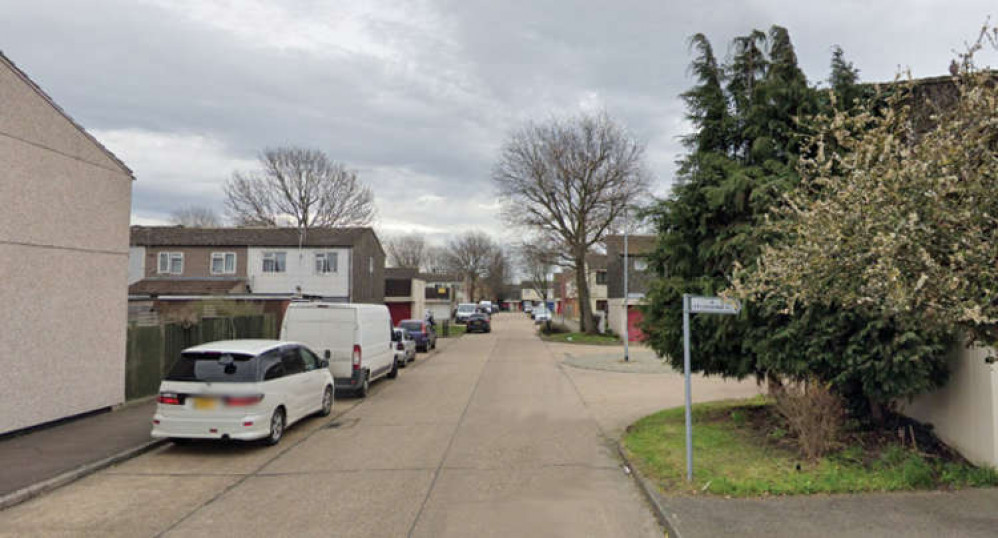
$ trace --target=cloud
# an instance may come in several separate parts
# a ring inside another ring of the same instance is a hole
[[[703,31],[723,59],[734,36],[778,23],[789,28],[802,66],[814,83],[826,77],[832,45],[840,44],[866,80],[890,80],[900,66],[910,66],[915,77],[944,74],[953,52],[971,38],[993,6],[981,0],[953,3],[919,0],[900,11],[894,3],[858,1],[804,3],[788,0],[714,0],[710,2],[587,1],[383,0],[312,0],[305,2],[263,0],[95,0],[85,9],[67,9],[64,2],[8,2],[0,21],[4,52],[27,71],[56,101],[136,170],[133,220],[164,219],[176,208],[200,201],[221,208],[221,185],[234,169],[252,166],[256,153],[267,146],[288,145],[315,147],[356,169],[376,193],[380,230],[417,230],[442,240],[452,232],[478,228],[514,241],[521,232],[504,227],[495,210],[496,198],[489,177],[495,157],[508,132],[521,123],[591,109],[604,109],[644,143],[655,194],[667,194],[682,150],[680,137],[690,130],[679,94],[690,86],[688,36]]]

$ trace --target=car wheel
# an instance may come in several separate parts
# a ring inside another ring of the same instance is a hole
[[[356,389],[356,395],[361,398],[364,398],[368,395],[370,386],[370,379],[369,374],[364,374],[364,378],[362,382],[361,386]]]
[[[432,349],[436,350],[436,341],[434,338],[432,345]]]
[[[392,368],[391,369],[387,375],[387,378],[391,379],[395,379],[398,375],[399,371],[399,366],[398,361],[393,360]]]
[[[333,388],[327,385],[324,391],[321,410],[320,409],[319,415],[323,417],[328,416],[331,414],[333,403]]]
[[[174,445],[181,446],[185,446],[191,444],[192,440],[193,439],[185,438],[170,438],[170,440]]]
[[[270,433],[265,440],[266,444],[272,446],[278,444],[283,436],[286,426],[284,409],[280,407],[274,411],[271,419],[270,428]]]

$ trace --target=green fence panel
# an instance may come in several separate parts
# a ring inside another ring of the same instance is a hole
[[[164,355],[162,375],[169,371],[180,354],[182,350],[201,343],[201,333],[199,324],[175,323],[168,323],[164,325]]]
[[[126,399],[129,400],[151,395],[157,393],[161,377],[163,354],[163,332],[161,326],[133,326],[128,328],[127,333],[126,364]]]

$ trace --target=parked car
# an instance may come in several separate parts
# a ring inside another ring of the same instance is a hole
[[[526,314],[531,315],[533,310],[533,305],[529,302],[525,302],[523,306],[523,310]]]
[[[426,352],[431,349],[435,349],[437,336],[434,327],[430,324],[423,320],[411,319],[400,322],[399,327],[407,331],[415,342],[417,351]]]
[[[331,351],[330,368],[337,390],[351,391],[361,397],[365,397],[372,382],[383,377],[395,378],[399,372],[392,340],[392,325],[388,308],[384,305],[321,302],[317,301],[307,302],[291,302],[287,308],[281,330],[281,339],[301,342],[323,354],[327,350]]]
[[[270,340],[230,340],[203,344],[184,350],[161,382],[151,435],[155,438],[170,438],[180,442],[191,439],[250,440],[262,439],[269,444],[277,444],[288,427],[303,418],[316,413],[323,416],[330,415],[334,396],[334,382],[327,359],[318,357],[310,348],[298,343]]]
[[[536,323],[540,323],[548,321],[551,321],[551,312],[545,307],[539,307],[533,311],[533,318]]]
[[[404,368],[410,362],[414,361],[416,356],[416,342],[407,331],[399,327],[393,328],[393,340],[395,347],[395,355],[398,366]]]
[[[477,309],[477,305],[473,303],[462,303],[458,305],[455,314],[455,322],[459,324],[467,323],[466,322],[469,316],[475,313]]]
[[[479,308],[483,311],[491,314],[492,312],[492,308],[493,304],[491,301],[483,300],[479,302]]]
[[[491,332],[491,323],[489,317],[483,313],[476,313],[469,318],[467,324],[467,332],[469,333],[477,331],[487,333]]]

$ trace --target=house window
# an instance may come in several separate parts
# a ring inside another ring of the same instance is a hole
[[[211,255],[211,261],[210,270],[211,274],[234,274],[236,271],[236,254],[229,252],[213,252]]]
[[[286,252],[263,252],[263,262],[262,271],[265,273],[284,273],[286,270]]]
[[[596,271],[596,285],[607,285],[607,271]]]
[[[158,260],[158,273],[163,274],[176,274],[178,275],[183,273],[183,253],[179,252],[160,252]]]
[[[634,261],[634,269],[637,271],[645,271],[647,268],[647,260],[643,258],[635,258]]]
[[[315,272],[319,274],[337,273],[338,269],[338,252],[321,252],[315,254]]]
[[[608,312],[608,301],[606,300],[597,300],[596,303],[596,310],[599,311]]]

